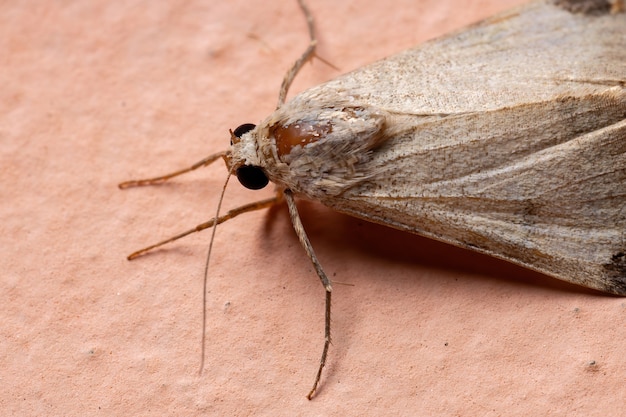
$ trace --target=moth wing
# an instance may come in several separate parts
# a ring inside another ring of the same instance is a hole
[[[565,142],[526,155],[509,162],[456,177],[444,178],[427,183],[410,183],[399,170],[387,173],[385,178],[395,178],[396,188],[374,181],[366,182],[325,203],[336,210],[495,256],[556,277],[563,280],[617,294],[626,294],[626,119],[609,126],[583,134]],[[406,163],[421,163],[417,159]]]
[[[385,110],[392,114],[441,117],[470,112],[481,112],[528,103],[554,100],[562,96],[580,95],[603,90],[608,86],[624,86],[626,74],[626,13],[572,13],[567,7],[583,2],[571,0],[547,0],[532,3],[500,14],[445,37],[432,40],[424,44],[363,67],[313,88],[294,98],[296,106],[309,107],[328,101],[360,103]],[[588,4],[609,5],[605,0],[588,0]]]
[[[437,40],[373,64],[302,93],[279,110],[289,114],[293,108],[313,110],[347,102],[387,116],[369,160],[344,173],[345,189],[325,199],[318,194],[315,198],[340,211],[499,257],[571,282],[618,294],[626,294],[626,40],[626,14],[574,13],[565,6],[575,3],[564,0],[537,2],[487,20],[457,34]],[[314,161],[321,146],[310,146],[303,154]],[[343,140],[358,142],[361,138],[350,131]],[[327,150],[322,157],[331,157]]]

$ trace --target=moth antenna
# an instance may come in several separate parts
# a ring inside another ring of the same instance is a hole
[[[172,178],[208,165],[220,158],[224,159],[228,153],[228,150],[210,155],[194,164],[189,167],[160,176],[146,179],[125,181],[117,185],[121,189],[139,186],[154,185],[164,182]]]
[[[212,232],[206,258],[204,270],[203,283],[202,331],[201,348],[201,359],[199,371],[199,376],[203,372],[205,360],[206,340],[206,329],[207,307],[207,294],[208,274],[209,264],[218,223],[219,215],[224,196],[228,182],[233,172],[232,168],[228,173],[219,198],[215,215],[213,221]]]
[[[218,203],[215,217],[210,221],[202,224],[191,230],[187,234],[204,229],[209,227],[213,227],[205,264],[203,282],[203,299],[202,322],[201,360],[199,371],[200,376],[204,368],[206,347],[207,297],[208,271],[210,259],[214,240],[216,233],[217,225],[220,224],[241,214],[262,209],[273,206],[281,202],[284,194],[278,190],[274,197],[245,205],[229,211],[226,215],[219,216],[219,212],[222,204],[226,188],[233,171],[229,171],[220,196]]]
[[[289,89],[294,79],[305,63],[309,61],[314,56],[317,43],[315,32],[314,19],[307,6],[303,0],[298,0],[298,3],[306,19],[307,23],[310,40],[309,44],[305,51],[295,62],[285,75],[280,88],[277,109],[281,107],[284,103]]]

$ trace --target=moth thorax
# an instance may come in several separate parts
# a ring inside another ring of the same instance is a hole
[[[275,139],[278,156],[282,160],[290,154],[295,147],[303,147],[308,144],[316,142],[332,132],[332,124],[328,121],[323,122],[312,120],[299,120],[297,121],[284,124],[278,123],[272,126],[271,132]]]

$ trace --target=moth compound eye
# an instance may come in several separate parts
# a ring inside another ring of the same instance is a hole
[[[250,131],[256,127],[256,125],[251,123],[246,123],[237,127],[233,132],[233,138],[231,138],[231,144],[232,146],[233,142],[238,142],[237,138],[238,139],[240,139],[242,135]]]
[[[242,135],[250,131],[256,127],[256,125],[251,123],[246,123],[237,127],[233,132],[236,137],[241,138]]]
[[[258,190],[264,188],[268,184],[269,180],[265,173],[260,167],[254,166],[243,165],[236,170],[236,175],[240,183],[245,187],[252,190]]]

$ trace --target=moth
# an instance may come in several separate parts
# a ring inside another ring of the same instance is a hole
[[[315,42],[312,19],[303,2],[299,2],[308,18],[312,44],[285,77],[276,111],[258,124],[243,124],[232,132],[230,149],[210,156],[191,167],[164,176],[119,184],[124,187],[157,183],[223,158],[230,175],[234,174],[245,187],[261,189],[271,181],[276,185],[276,196],[218,215],[193,229],[132,254],[130,258],[199,230],[216,225],[240,214],[286,201],[294,228],[326,291],[326,327],[323,354],[309,399],[316,393],[330,342],[330,306],[332,286],[317,259],[300,220],[294,198],[314,200],[340,212],[500,258],[559,279],[612,294],[626,295],[626,18],[624,0],[540,0],[493,17],[458,32],[382,60],[305,91],[284,103],[287,90],[299,68],[314,54]]]

